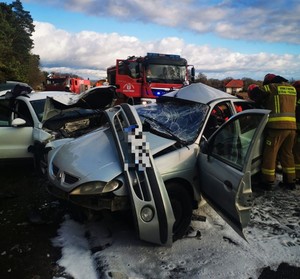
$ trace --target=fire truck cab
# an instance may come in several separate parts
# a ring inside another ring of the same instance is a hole
[[[74,93],[78,94],[87,90],[91,87],[91,83],[89,79],[87,80],[77,77],[73,77],[66,75],[55,75],[51,74],[47,77],[45,85],[44,83],[45,91],[65,91]]]
[[[170,54],[149,53],[144,57],[137,57],[133,56],[126,59],[116,59],[116,65],[112,66],[107,69],[107,76],[109,84],[116,86],[117,100],[118,103],[127,102],[131,104],[136,104],[145,101],[150,101],[169,92],[180,88],[189,83],[188,78],[188,67],[187,60],[178,55]],[[191,75],[192,81],[194,76],[194,67],[191,70]]]

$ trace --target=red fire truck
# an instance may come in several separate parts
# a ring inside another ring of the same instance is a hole
[[[178,89],[188,83],[189,74],[187,60],[178,55],[170,54],[149,53],[144,57],[137,57],[133,56],[126,59],[116,59],[116,65],[112,66],[107,69],[107,77],[110,85],[115,85],[118,99],[118,103],[122,102],[135,103],[139,103],[144,100],[156,98],[163,95],[168,92]],[[192,82],[194,79],[195,71],[192,66],[190,73]]]
[[[79,77],[74,77],[67,75],[54,74],[50,74],[47,78],[46,81],[45,86],[44,86],[46,91],[65,91],[72,92],[78,94],[84,91],[85,91],[91,87],[91,83],[89,79],[87,80],[83,79]]]

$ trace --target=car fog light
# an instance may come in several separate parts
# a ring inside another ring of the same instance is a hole
[[[146,206],[142,208],[141,212],[141,216],[142,220],[146,222],[150,222],[153,218],[154,216],[154,210],[150,207]]]

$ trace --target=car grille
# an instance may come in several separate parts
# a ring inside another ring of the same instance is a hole
[[[52,168],[54,176],[58,179],[67,184],[73,184],[79,181],[79,178],[66,172],[60,171],[60,169],[54,164],[52,164]]]
[[[65,174],[65,177],[64,182],[68,184],[72,184],[77,182],[77,181],[80,179],[76,177],[67,173],[63,173]]]

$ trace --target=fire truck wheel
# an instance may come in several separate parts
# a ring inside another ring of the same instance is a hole
[[[187,231],[191,222],[192,215],[193,209],[192,198],[186,188],[182,184],[174,182],[169,182],[166,186],[169,196],[175,219],[175,222],[173,226],[173,242],[183,237]]]

